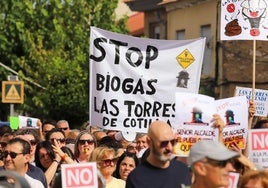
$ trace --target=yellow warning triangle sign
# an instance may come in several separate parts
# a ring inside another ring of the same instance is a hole
[[[8,92],[7,91],[6,99],[9,100],[20,100],[21,97],[20,96],[15,86],[16,85],[11,85],[11,86]]]

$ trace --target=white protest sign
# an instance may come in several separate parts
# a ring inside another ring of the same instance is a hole
[[[175,92],[180,91],[193,93],[197,93],[199,89],[200,78],[203,56],[204,52],[205,38],[201,38],[190,40],[162,40],[139,38],[111,32],[93,27],[91,27],[90,48],[90,124],[99,126],[105,129],[112,130],[119,130],[127,132],[146,132],[151,122],[160,119],[167,122],[173,126],[175,119]]]
[[[228,147],[234,142],[242,149],[245,148],[245,145],[247,137],[247,118],[244,118],[248,116],[247,100],[245,96],[240,96],[217,100],[211,97],[204,95],[199,94],[176,92],[176,117],[177,123],[173,127],[178,136],[178,141],[174,148],[174,153],[179,156],[188,156],[191,146],[196,142],[202,139],[209,139],[218,140],[219,131],[213,127],[213,122],[211,122],[214,114],[218,114],[224,122],[223,137],[224,144]]]
[[[249,136],[248,134],[249,140],[248,138],[249,150],[249,158],[255,165],[258,169],[267,169],[268,167],[268,129],[252,129],[250,130],[249,131]]]
[[[239,148],[244,149],[246,144],[248,128],[248,109],[247,100],[245,96],[235,96],[237,97],[233,97],[217,100],[215,101],[216,109],[216,113],[220,115],[225,124],[224,126],[223,133],[223,139],[224,143],[228,148],[231,147],[234,142]]]
[[[37,118],[23,116],[19,116],[19,128],[37,128],[35,129],[39,128],[37,125],[37,123],[39,119]]]
[[[255,89],[254,97],[254,101],[256,105],[256,111],[255,116],[260,116],[264,117],[267,116],[268,112],[268,90]],[[252,88],[239,87],[237,86],[235,90],[235,96],[246,96],[248,100],[251,100],[252,98]]]
[[[267,34],[268,23],[267,10],[267,0],[221,0],[221,40],[263,40],[268,41]]]
[[[98,181],[96,163],[94,162],[87,162],[89,163],[69,164],[62,164],[61,166],[62,180],[62,187],[67,188],[98,188]]]
[[[217,139],[217,131],[213,127],[211,121],[212,117],[216,110],[214,102],[214,98],[204,95],[199,94],[176,92],[176,118],[177,122],[174,126],[175,131],[178,136],[178,141],[174,147],[174,153],[179,156],[188,156],[191,146],[196,142],[202,139]]]

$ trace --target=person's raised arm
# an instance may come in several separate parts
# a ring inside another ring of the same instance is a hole
[[[252,129],[253,125],[252,124],[255,112],[256,112],[256,105],[254,101],[249,101],[248,114],[248,130]],[[245,149],[241,152],[247,157],[248,157],[248,149],[249,151],[248,144],[248,138],[245,145]]]
[[[222,143],[223,143],[223,134],[224,122],[220,116],[221,115],[215,114],[214,113],[212,120],[214,128],[218,129],[219,134],[218,137],[218,141]]]
[[[42,132],[43,131],[42,128],[42,123],[40,119],[38,119],[37,124],[38,128],[39,127],[38,131],[39,133],[38,132],[40,140],[43,140],[41,141],[45,140]]]
[[[59,145],[57,140],[54,140],[54,142],[52,146],[55,154],[55,158],[50,166],[46,171],[45,174],[48,184],[50,184],[54,177],[58,169],[58,166],[62,163],[60,162],[65,162],[69,164],[71,164],[75,162],[66,154],[62,151]]]

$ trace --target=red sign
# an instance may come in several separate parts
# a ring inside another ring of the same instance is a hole
[[[251,139],[252,148],[250,149],[255,150],[268,150],[268,132],[262,131],[264,132],[252,132],[251,138],[252,140]]]
[[[69,188],[80,188],[84,187],[91,188],[98,188],[97,171],[96,167],[96,163],[91,163],[71,164],[63,164],[61,165],[62,177],[62,187]]]

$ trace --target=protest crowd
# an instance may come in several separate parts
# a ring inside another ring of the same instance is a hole
[[[32,187],[57,188],[64,187],[62,180],[61,166],[65,164],[85,164],[89,162],[96,162],[98,182],[98,187],[117,188],[137,188],[154,187],[165,188],[180,187],[205,188],[228,187],[230,182],[229,177],[230,172],[238,174],[238,180],[237,187],[242,188],[268,188],[268,172],[263,169],[257,169],[252,161],[250,161],[247,155],[247,149],[242,150],[234,143],[231,147],[227,148],[223,143],[222,136],[222,131],[224,127],[223,121],[216,113],[212,118],[214,128],[219,130],[219,136],[217,141],[213,140],[201,140],[196,142],[191,148],[188,157],[181,157],[174,155],[173,148],[177,141],[177,136],[166,122],[158,120],[151,123],[147,133],[137,133],[135,139],[125,138],[120,131],[108,130],[104,130],[99,127],[88,125],[83,128],[83,130],[71,129],[66,120],[54,121],[38,121],[38,129],[34,129],[25,127],[17,130],[13,130],[7,125],[0,126],[1,160],[1,172],[8,172],[6,173],[1,173],[1,185],[8,187],[17,183],[21,183],[21,187]],[[265,129],[268,124],[268,118],[263,118],[254,123],[253,118],[255,110],[255,103],[251,102],[248,109],[249,115],[248,119],[249,123],[249,128]],[[15,172],[13,176],[8,173]]]

